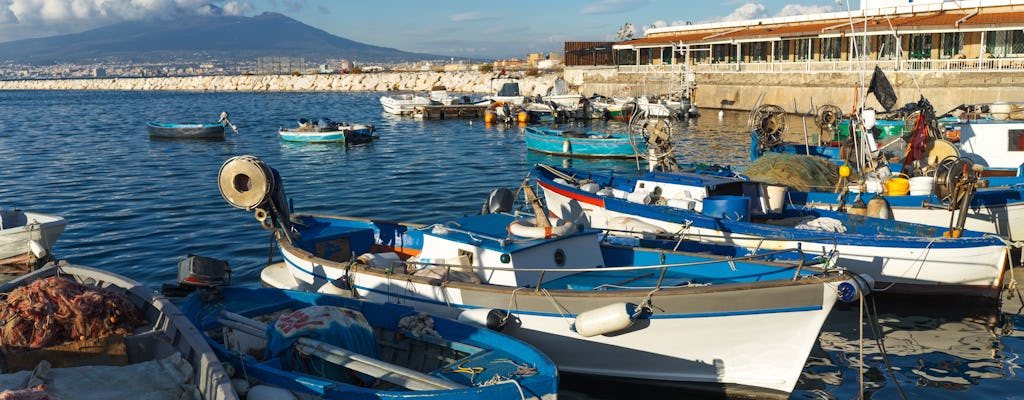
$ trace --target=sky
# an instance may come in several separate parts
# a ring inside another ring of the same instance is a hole
[[[75,33],[126,20],[147,20],[173,15],[211,13],[252,16],[267,12],[277,12],[329,33],[359,42],[406,51],[469,58],[501,59],[539,52],[560,52],[565,41],[616,41],[618,32],[628,23],[632,25],[634,37],[641,37],[646,28],[685,24],[839,11],[859,7],[859,0],[715,0],[703,0],[517,0],[513,1],[399,0],[228,0],[0,0],[0,42]]]

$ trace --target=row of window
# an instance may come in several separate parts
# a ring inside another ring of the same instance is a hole
[[[838,37],[807,38],[745,43],[740,45],[741,54],[751,62],[778,61],[803,61],[815,59],[815,45],[819,45],[820,60],[842,60],[843,39]],[[896,35],[886,35],[859,37],[848,40],[848,53],[851,59],[894,59],[901,50],[907,59],[930,59],[933,48],[933,34],[904,34],[907,39],[898,44]],[[1015,57],[1024,56],[1024,29],[1011,31],[990,31],[985,33],[984,45],[985,51],[990,57]],[[737,49],[736,44],[714,44],[690,46],[690,56],[694,63],[712,63],[735,62]],[[949,32],[939,34],[939,58],[950,58],[963,53],[964,43],[964,32]],[[642,59],[660,58],[662,63],[671,63],[672,55],[670,48],[651,49],[653,54],[641,54]]]

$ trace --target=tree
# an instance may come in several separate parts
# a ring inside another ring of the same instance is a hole
[[[631,22],[627,22],[617,31],[616,36],[617,41],[623,41],[632,39],[635,31],[633,26]]]

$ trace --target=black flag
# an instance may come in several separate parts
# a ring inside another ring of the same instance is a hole
[[[877,100],[886,111],[890,111],[897,101],[897,97],[890,83],[880,68],[876,66],[867,91],[868,94],[874,92]]]

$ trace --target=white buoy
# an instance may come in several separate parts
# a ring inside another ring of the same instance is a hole
[[[572,153],[571,152],[571,144],[569,140],[565,140],[563,144],[563,153],[568,154]]]
[[[635,311],[635,305],[623,302],[611,304],[591,310],[585,311],[578,314],[575,319],[574,326],[575,331],[580,335],[584,337],[588,337],[610,333],[622,330],[627,328],[633,323],[632,316]]]
[[[724,118],[724,110],[720,110],[717,115],[720,120]]]
[[[28,244],[30,251],[34,254],[37,259],[42,259],[47,255],[47,251],[45,247],[43,247],[40,243],[35,240],[28,240]]]

